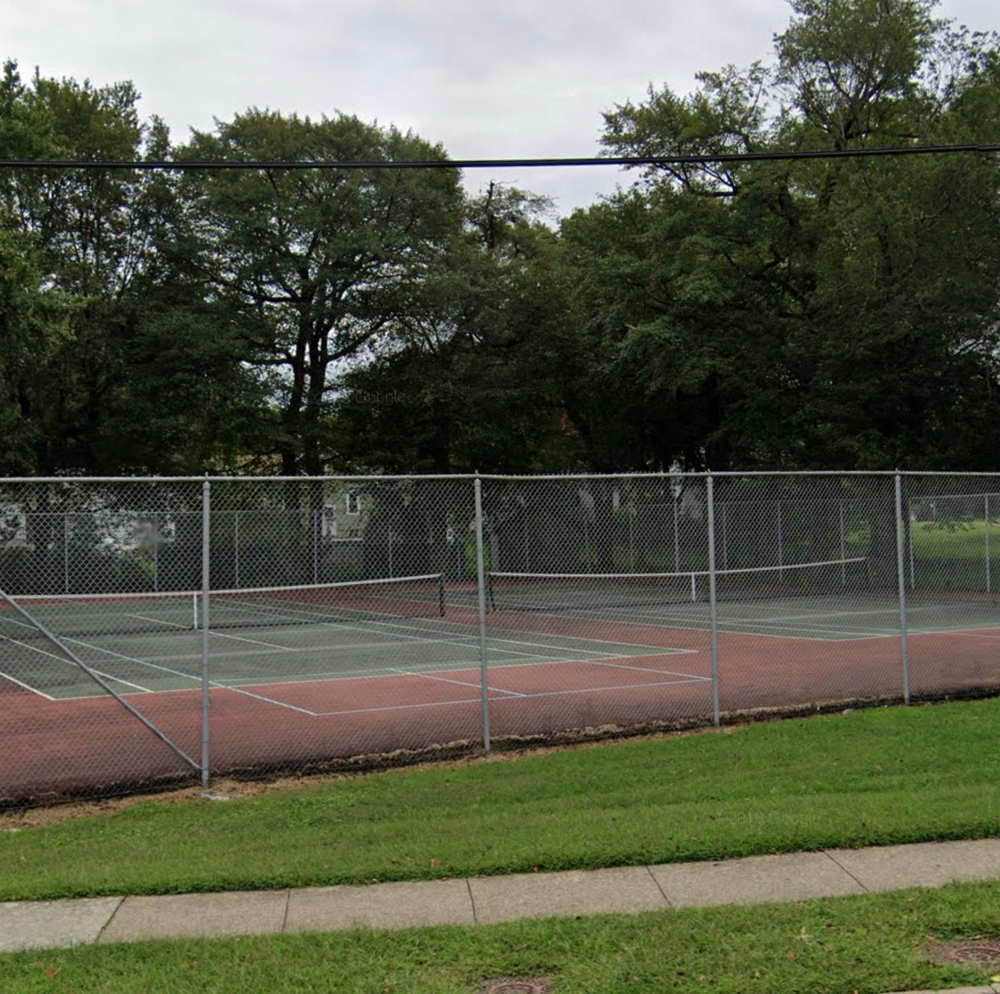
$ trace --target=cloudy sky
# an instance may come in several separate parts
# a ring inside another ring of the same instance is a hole
[[[773,35],[785,28],[790,10],[783,0],[435,0],[11,0],[0,0],[0,57],[16,59],[25,77],[37,66],[43,75],[90,80],[97,85],[130,78],[143,95],[142,113],[163,116],[177,141],[251,106],[315,116],[340,111],[413,131],[444,146],[453,159],[595,155],[604,112],[629,99],[641,101],[650,83],[688,93],[697,71],[769,58]],[[555,198],[561,214],[591,202],[623,178],[613,167],[470,173],[465,184],[474,190],[489,179],[515,183]],[[939,13],[976,29],[1000,29],[1000,5],[994,0],[946,0]]]

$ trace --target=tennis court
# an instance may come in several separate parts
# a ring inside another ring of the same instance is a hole
[[[27,482],[6,488],[6,544],[0,540],[0,589],[13,593],[0,608],[0,802],[41,792],[110,791],[194,776],[316,769],[373,755],[379,763],[488,745],[684,726],[747,715],[1000,690],[1000,610],[996,591],[989,495],[913,500],[914,514],[948,518],[902,524],[891,477],[732,479],[720,497],[705,477],[676,480],[640,476],[614,478],[301,480]]]

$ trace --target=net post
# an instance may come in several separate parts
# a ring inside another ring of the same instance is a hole
[[[209,607],[211,582],[210,578],[211,550],[210,539],[211,483],[207,479],[203,482],[202,493],[202,560],[201,621],[202,643],[201,687],[202,723],[201,765],[201,782],[204,789],[209,788],[210,752],[210,723],[209,719],[210,685],[209,649],[210,619]]]
[[[716,576],[715,518],[714,495],[714,478],[710,475],[706,479],[707,493],[707,520],[709,571],[709,595],[710,605],[713,718],[716,728],[721,727],[721,719],[719,685],[718,617]]]
[[[911,696],[908,642],[906,596],[905,549],[905,540],[903,516],[902,481],[901,476],[897,471],[894,478],[895,488],[895,499],[898,597],[899,603],[904,696],[905,703],[909,705]]]
[[[474,482],[476,550],[477,574],[477,597],[480,656],[482,739],[484,753],[488,755],[491,751],[489,717],[488,672],[487,651],[485,577],[481,481],[477,472]]]

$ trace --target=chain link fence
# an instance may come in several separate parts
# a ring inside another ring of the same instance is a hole
[[[998,685],[995,651],[1000,635],[1000,478],[974,475],[760,473],[529,477],[421,477],[0,480],[0,806],[152,789],[225,775],[258,776],[384,763],[511,744],[669,728],[865,702],[993,693]]]

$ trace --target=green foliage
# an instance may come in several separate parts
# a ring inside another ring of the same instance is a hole
[[[423,170],[367,170],[186,172],[182,192],[200,260],[217,307],[236,328],[244,358],[269,386],[274,404],[271,436],[255,456],[276,456],[284,473],[322,474],[332,459],[329,419],[337,372],[347,365],[393,350],[412,336],[424,317],[427,273],[436,269],[458,223],[460,202],[456,172],[447,169]],[[196,133],[178,157],[215,160],[373,161],[444,160],[443,150],[413,135],[369,125],[345,115],[313,121],[253,109],[217,126],[215,134]]]
[[[574,256],[577,298],[593,321],[596,368],[627,367],[632,385],[618,395],[622,438],[649,418],[642,396],[671,424],[695,429],[635,452],[619,448],[611,462],[621,466],[684,464],[689,466],[885,468],[908,465],[997,467],[996,448],[986,444],[996,411],[998,302],[1000,295],[1000,171],[992,158],[925,156],[846,160],[806,160],[717,166],[679,165],[649,171],[633,192],[575,216],[562,229]],[[701,89],[687,98],[651,89],[647,103],[622,105],[606,116],[605,145],[616,154],[649,155],[850,148],[914,143],[995,142],[1000,132],[997,39],[966,34],[930,17],[930,4],[908,0],[794,2],[792,24],[776,39],[776,63],[701,75]],[[608,426],[608,411],[594,412]]]
[[[996,155],[926,155],[678,164],[645,168],[632,186],[549,228],[545,198],[492,183],[481,195],[463,195],[456,170],[186,170],[182,175],[131,170],[6,170],[0,178],[0,473],[246,470],[319,474],[332,470],[485,471],[771,468],[1000,468],[992,433],[1000,411],[1000,174]],[[931,0],[792,0],[790,24],[775,38],[772,60],[703,72],[689,96],[661,88],[606,112],[603,142],[610,153],[635,156],[718,155],[997,142],[1000,138],[1000,39],[937,20]],[[140,119],[133,85],[22,78],[11,61],[0,76],[0,154],[11,157],[347,161],[448,160],[440,145],[343,114],[317,120],[252,108],[174,148],[161,121]]]
[[[10,473],[165,471],[201,468],[227,451],[240,432],[231,415],[247,390],[243,359],[206,320],[199,282],[180,278],[177,265],[170,262],[174,245],[182,241],[172,184],[166,176],[136,170],[6,170],[0,180],[0,323],[0,421],[6,429],[0,467]],[[138,94],[128,82],[100,88],[70,80],[56,81],[36,75],[29,85],[22,83],[14,63],[7,63],[0,89],[0,141],[6,156],[123,160],[164,157],[167,133],[157,120],[141,125],[136,109]]]
[[[566,299],[559,247],[553,233],[540,222],[549,204],[517,189],[490,184],[486,192],[465,202],[464,223],[425,280],[414,326],[403,347],[356,366],[343,377],[335,430],[342,460],[352,467],[401,471],[526,471],[573,465],[580,447],[565,427],[560,378],[577,358],[577,340],[565,321]]]

